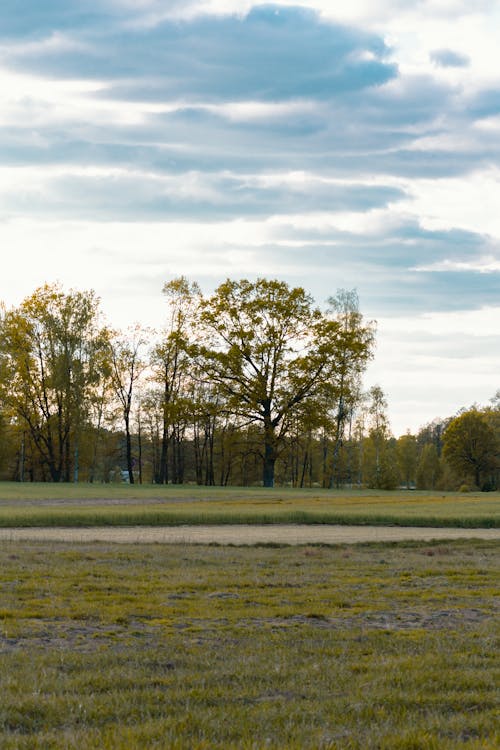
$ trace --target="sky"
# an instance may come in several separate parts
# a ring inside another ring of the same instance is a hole
[[[499,0],[300,0],[295,4],[279,1],[266,5],[247,0],[1,0],[0,19],[0,299],[10,308],[44,283],[59,281],[65,288],[95,289],[109,323],[123,328],[136,322],[160,328],[165,314],[162,284],[182,274],[198,282],[207,295],[225,278],[278,278],[306,288],[320,306],[339,289],[357,289],[363,315],[377,321],[377,348],[364,385],[380,384],[388,398],[391,427],[396,436],[475,403],[486,404],[500,387],[500,9]]]

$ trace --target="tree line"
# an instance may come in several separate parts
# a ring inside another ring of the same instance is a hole
[[[99,300],[92,291],[64,291],[59,284],[45,284],[11,310],[2,309],[0,325],[0,478],[24,481],[113,481],[236,485],[349,486],[446,488],[467,485],[491,488],[498,487],[499,403],[488,409],[472,409],[472,419],[481,421],[482,442],[488,444],[488,458],[458,461],[460,429],[453,448],[451,423],[427,426],[417,436],[407,435],[395,440],[390,432],[385,395],[378,385],[364,393],[361,379],[375,347],[375,323],[363,319],[356,291],[339,290],[321,310],[302,287],[291,287],[280,280],[226,280],[209,297],[202,294],[198,284],[180,276],[164,285],[165,315],[160,331],[137,326],[126,331],[113,330],[102,322]]]

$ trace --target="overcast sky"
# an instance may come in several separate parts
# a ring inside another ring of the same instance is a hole
[[[0,277],[0,299],[13,306],[46,281],[97,291],[109,321],[123,327],[136,321],[160,327],[164,308],[162,283],[184,273],[209,292],[226,277],[277,277],[305,287],[320,305],[339,288],[357,288],[364,315],[378,321],[378,352],[364,382],[380,384],[388,396],[392,428],[396,435],[475,402],[486,404],[500,386],[500,3],[496,0],[317,0],[267,5],[239,0],[2,0],[0,12],[0,243],[3,265]]]

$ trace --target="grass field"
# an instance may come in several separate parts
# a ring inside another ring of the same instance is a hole
[[[466,541],[434,544],[363,545],[351,547],[242,548],[203,546],[135,546],[4,543],[0,549],[0,745],[3,750],[22,750],[171,748],[196,750],[218,748],[320,748],[406,750],[481,750],[500,746],[498,719],[498,593],[498,544]]]
[[[189,486],[69,485],[2,483],[0,487],[0,526],[55,526],[146,525],[267,524],[278,523],[345,524],[482,527],[500,527],[500,493],[435,494],[427,492],[332,491],[317,489],[210,488]]]

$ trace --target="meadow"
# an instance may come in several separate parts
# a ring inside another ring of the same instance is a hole
[[[304,524],[341,524],[492,528],[500,528],[500,493],[441,493],[406,491],[385,492],[370,490],[324,490],[320,489],[204,487],[189,486],[60,484],[0,483],[0,526],[121,526],[148,525],[152,526],[291,523]]]
[[[0,746],[5,750],[36,750],[163,748],[199,750],[217,748],[439,750],[493,748],[499,747],[498,692],[498,545],[492,542],[457,541],[446,543],[401,543],[392,545],[231,547],[184,545],[132,545],[7,542],[0,547]]]
[[[437,750],[495,748],[500,745],[498,722],[498,542],[476,540],[291,546],[274,543],[244,547],[215,545],[78,543],[6,540],[0,546],[0,744],[3,750],[128,750],[132,748],[227,749]],[[4,483],[0,485],[0,526],[130,526],[134,525],[326,523],[498,527],[499,494],[345,491],[96,485],[47,485]]]

